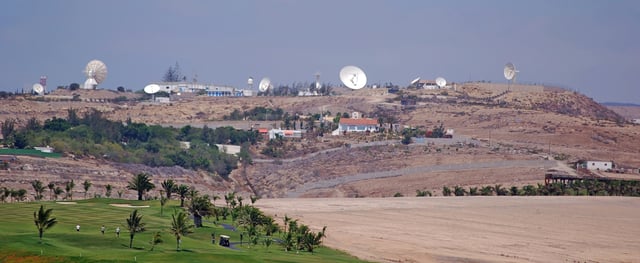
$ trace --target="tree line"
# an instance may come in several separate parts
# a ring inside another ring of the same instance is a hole
[[[17,127],[17,119],[8,119],[2,123],[2,133],[5,144],[20,149],[36,146],[48,145],[53,147],[56,152],[66,153],[78,156],[88,156],[126,163],[139,163],[154,167],[177,165],[188,169],[199,170],[205,170],[226,177],[232,170],[237,168],[238,157],[225,153],[214,144],[224,144],[245,145],[245,151],[248,146],[256,143],[259,138],[256,131],[249,131],[237,130],[231,127],[225,127],[214,129],[206,127],[200,128],[186,126],[181,128],[165,127],[132,122],[129,118],[125,123],[108,120],[101,112],[94,109],[85,112],[81,117],[76,109],[69,109],[67,119],[54,117],[46,120],[42,123],[35,118],[28,119],[22,128]],[[181,148],[181,141],[190,141],[190,147],[186,149]]]
[[[489,196],[493,195],[502,196],[558,196],[562,195],[575,196],[631,196],[640,197],[640,181],[626,180],[608,180],[604,181],[592,179],[585,179],[583,180],[578,180],[568,183],[555,182],[548,184],[526,185],[521,187],[513,186],[506,188],[500,184],[466,188],[457,185],[452,188],[445,186],[442,189],[442,196]]]

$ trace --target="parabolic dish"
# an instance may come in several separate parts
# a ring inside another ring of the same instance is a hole
[[[515,66],[510,62],[506,64],[504,68],[504,76],[507,80],[511,80],[515,77],[516,71]]]
[[[88,79],[89,78],[93,78],[98,84],[103,82],[106,78],[107,74],[107,68],[105,64],[101,61],[99,60],[91,60],[86,66],[85,70],[84,72]]]
[[[410,85],[414,85],[420,81],[420,77],[418,77],[416,78],[410,82]]]
[[[435,81],[436,81],[436,85],[440,88],[444,88],[445,87],[447,82],[446,81],[444,78],[441,77],[437,77]]]
[[[367,78],[363,70],[355,66],[346,66],[341,69],[340,74],[340,79],[344,85],[351,89],[360,89],[365,86],[367,82]]]
[[[160,91],[160,86],[156,84],[150,84],[144,87],[144,92],[148,94],[154,94]]]
[[[43,93],[44,92],[44,88],[41,84],[37,83],[32,86],[33,93],[34,92],[39,95]]]
[[[260,82],[258,87],[260,92],[265,92],[270,88],[271,84],[271,83],[270,79],[265,77]]]

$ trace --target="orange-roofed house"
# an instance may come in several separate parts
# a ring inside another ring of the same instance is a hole
[[[338,130],[331,134],[338,134],[346,132],[364,132],[368,131],[373,132],[377,132],[379,127],[378,120],[370,118],[341,118],[339,124]]]

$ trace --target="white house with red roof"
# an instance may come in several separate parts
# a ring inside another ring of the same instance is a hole
[[[361,118],[359,113],[355,112],[352,115],[353,118],[341,118],[339,124],[338,129],[332,132],[332,135],[339,135],[343,133],[354,132],[377,132],[379,127],[378,120],[370,118]]]

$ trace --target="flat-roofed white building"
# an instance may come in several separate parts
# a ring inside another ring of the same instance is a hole
[[[237,89],[231,86],[218,85],[214,84],[191,82],[157,82],[151,84],[156,84],[160,87],[160,91],[170,93],[197,93],[202,92],[208,96],[220,97],[223,96],[252,96],[253,94],[252,90]]]

